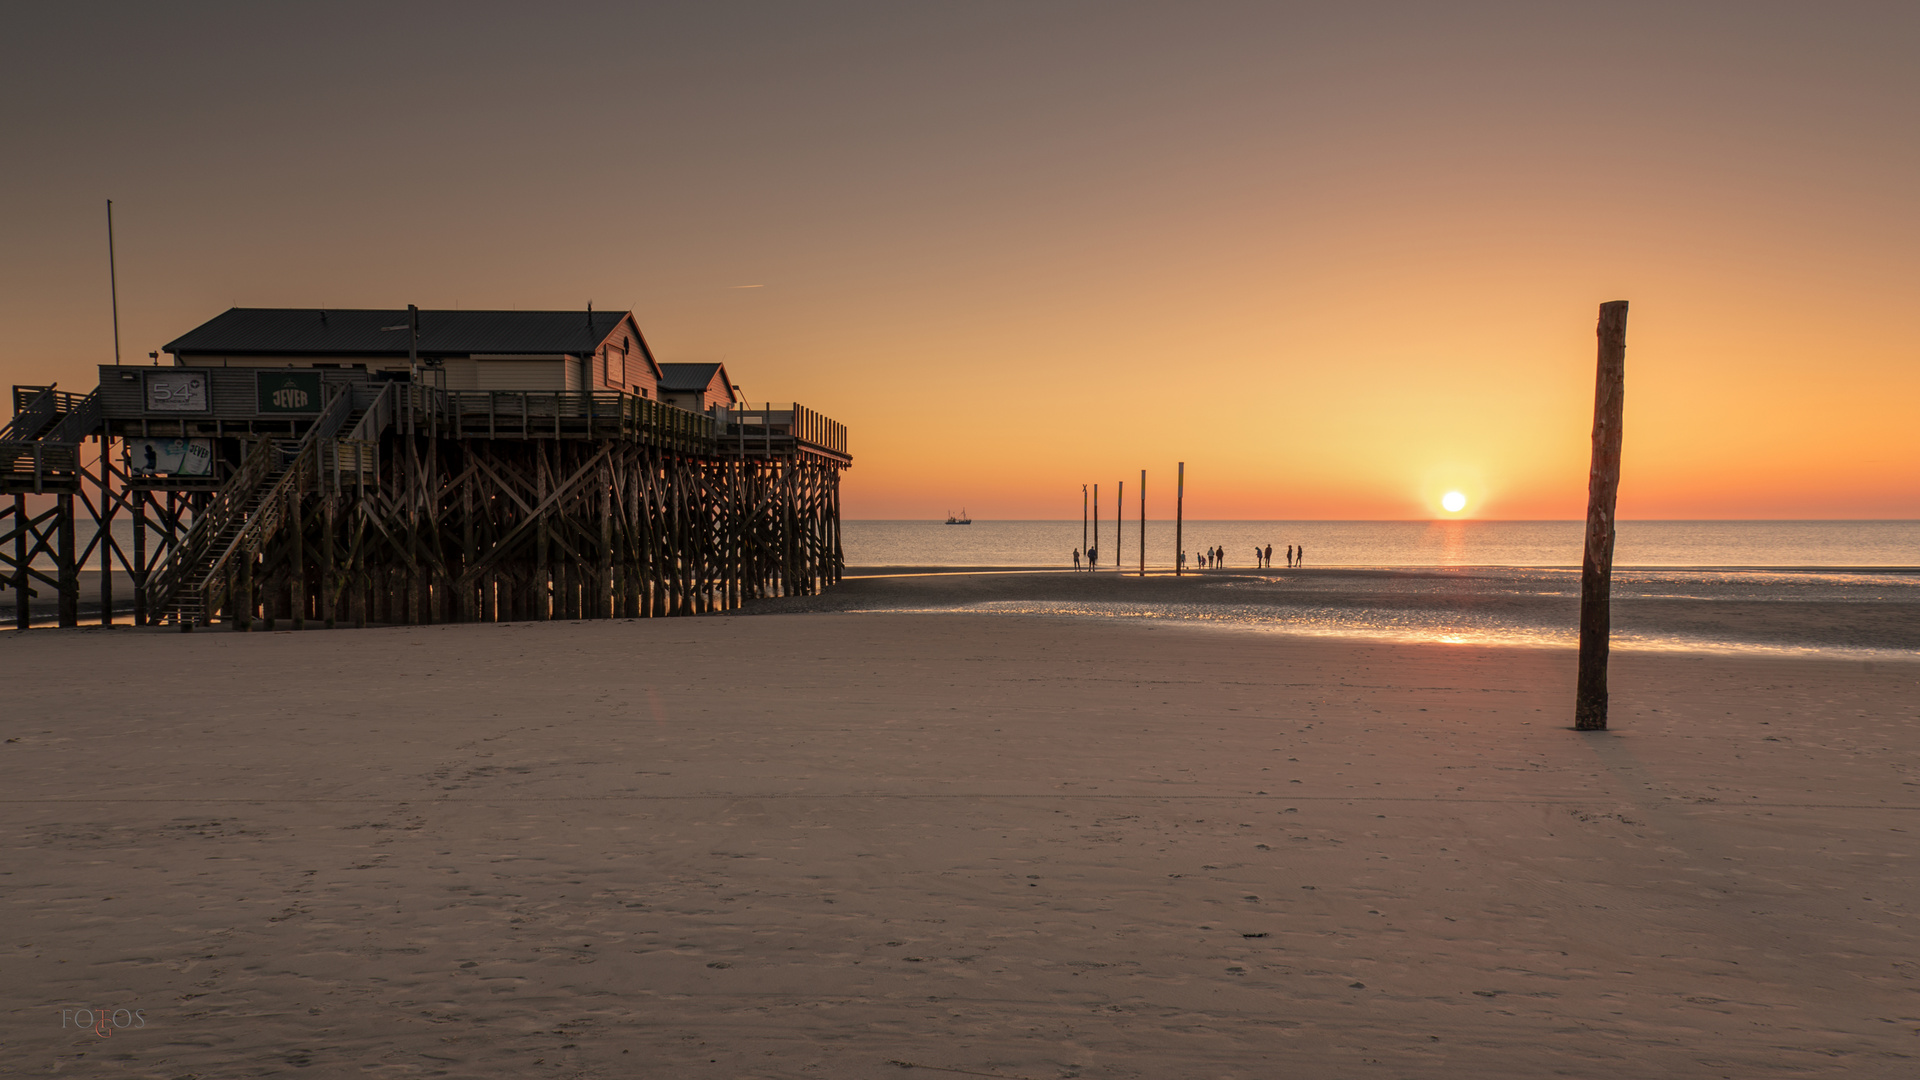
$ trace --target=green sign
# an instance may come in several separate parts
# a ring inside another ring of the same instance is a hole
[[[320,412],[323,404],[321,374],[311,370],[257,371],[257,412],[264,414],[310,414]]]

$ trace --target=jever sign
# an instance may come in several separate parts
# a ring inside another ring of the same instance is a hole
[[[321,376],[315,370],[257,371],[257,411],[261,413],[318,413],[322,405]]]

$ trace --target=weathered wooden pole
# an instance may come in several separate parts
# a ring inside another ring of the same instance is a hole
[[[111,436],[103,429],[99,436],[99,502],[96,516],[100,566],[100,626],[113,626],[113,586],[112,555],[114,548],[111,525],[115,509],[110,452]]]
[[[1088,555],[1088,567],[1090,571],[1095,568],[1094,557],[1097,553],[1100,522],[1098,507],[1098,484],[1093,484],[1092,513],[1093,534],[1091,544],[1087,549]]]
[[[1117,481],[1118,489],[1115,502],[1116,510],[1116,538],[1114,556],[1114,565],[1116,570],[1123,571],[1124,527],[1124,481]]]
[[[1083,485],[1083,536],[1081,548],[1083,555],[1087,549],[1088,521],[1087,501],[1088,491],[1087,485]]]
[[[1176,550],[1175,554],[1176,576],[1182,576],[1184,567],[1183,543],[1184,462],[1179,462],[1177,470],[1176,521]]]
[[[29,628],[31,615],[29,599],[31,590],[30,585],[28,551],[28,518],[25,495],[17,492],[14,496],[13,511],[14,537],[15,543],[13,588],[16,596],[16,629],[24,631]]]
[[[1608,699],[1607,673],[1610,631],[1610,583],[1615,535],[1615,512],[1621,465],[1625,342],[1628,301],[1611,301],[1600,306],[1598,326],[1598,355],[1588,509],[1582,577],[1579,664],[1574,725],[1576,730],[1606,730]]]
[[[56,497],[57,513],[57,574],[58,588],[57,605],[58,625],[63,628],[77,627],[79,590],[73,494],[63,493]]]
[[[307,610],[307,584],[305,538],[305,478],[304,471],[294,479],[294,488],[290,496],[291,505],[287,512],[290,580],[289,584],[290,618],[293,630],[304,630]]]
[[[1139,576],[1145,577],[1146,518],[1146,505],[1145,490],[1147,473],[1145,469],[1141,470],[1140,490],[1140,525],[1139,548]]]
[[[132,570],[134,610],[134,622],[136,626],[148,626],[148,615],[146,603],[147,563],[146,537],[148,492],[141,490],[132,493],[134,505],[134,564]]]

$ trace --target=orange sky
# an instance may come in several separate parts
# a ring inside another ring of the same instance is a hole
[[[335,7],[335,15],[189,5],[106,18],[59,10],[29,15],[0,47],[1,130],[13,167],[0,172],[0,378],[91,386],[90,365],[111,359],[101,200],[116,199],[123,351],[134,359],[229,306],[633,307],[662,360],[724,360],[751,398],[799,399],[850,425],[856,464],[844,487],[849,517],[1076,517],[1080,484],[1151,476],[1152,515],[1169,516],[1173,462],[1189,462],[1189,517],[1425,518],[1454,487],[1486,518],[1578,517],[1583,511],[1597,304],[1630,299],[1624,517],[1920,517],[1916,285],[1920,285],[1920,10],[1910,5],[1609,5],[1605,14],[1555,14],[1527,4],[1429,5],[713,5],[645,16],[622,7]]]

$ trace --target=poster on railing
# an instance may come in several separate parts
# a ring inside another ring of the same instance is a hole
[[[129,464],[134,476],[168,475],[179,477],[205,477],[213,474],[213,451],[211,439],[154,438],[126,438]]]

